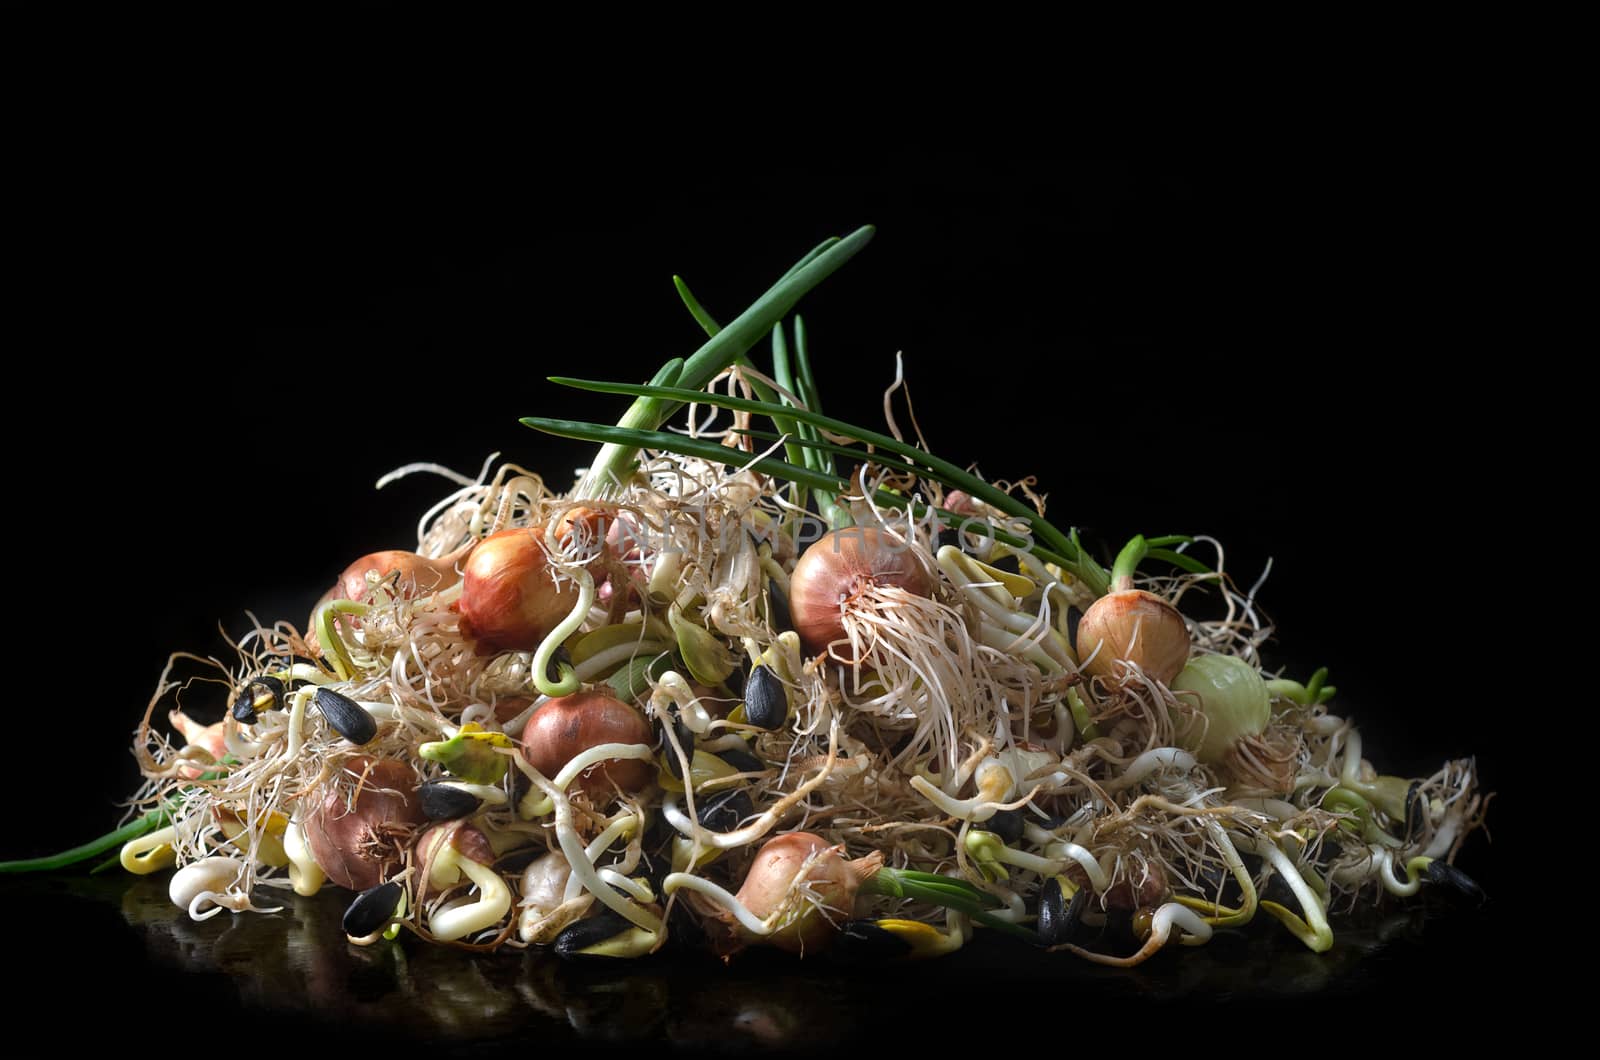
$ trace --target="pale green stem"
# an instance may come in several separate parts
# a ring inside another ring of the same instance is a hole
[[[535,654],[532,666],[532,675],[535,686],[540,693],[553,698],[574,694],[581,686],[581,681],[573,666],[565,661],[560,664],[561,680],[553,682],[549,679],[548,670],[553,655],[565,640],[578,630],[587,616],[595,598],[595,588],[592,576],[583,568],[578,568],[573,577],[579,588],[578,600],[569,614],[541,643]]]
[[[1332,948],[1333,936],[1320,900],[1303,878],[1293,862],[1269,839],[1256,843],[1256,853],[1266,858],[1285,880],[1302,906],[1304,919],[1274,902],[1262,902],[1260,906],[1273,916],[1314,952],[1323,953]]]
[[[355,601],[341,599],[329,601],[318,608],[315,620],[320,644],[325,650],[332,649],[335,668],[341,680],[350,680],[357,674],[355,665],[342,638],[339,634],[334,619],[334,614],[366,615],[368,607]]]

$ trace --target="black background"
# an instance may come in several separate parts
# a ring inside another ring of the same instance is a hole
[[[7,857],[66,845],[111,824],[136,775],[125,745],[169,650],[223,651],[216,624],[241,631],[244,611],[297,621],[342,565],[367,550],[412,546],[416,517],[449,486],[422,476],[374,493],[377,476],[406,461],[433,460],[472,474],[493,450],[561,482],[587,450],[541,437],[516,423],[525,414],[613,421],[622,402],[545,383],[550,373],[636,380],[702,341],[669,282],[681,273],[713,314],[729,320],[820,238],[876,224],[873,244],[802,303],[828,411],[872,425],[899,350],[931,447],[994,478],[1037,474],[1055,520],[1112,549],[1133,532],[1215,534],[1244,585],[1274,558],[1260,601],[1279,627],[1275,656],[1299,675],[1326,664],[1380,769],[1418,775],[1448,757],[1477,753],[1487,788],[1509,789],[1511,762],[1496,725],[1505,685],[1482,672],[1499,647],[1486,599],[1502,591],[1506,493],[1501,457],[1520,409],[1502,380],[1475,367],[1497,347],[1508,194],[1493,174],[1421,153],[1355,161],[1329,156],[1101,161],[995,153],[709,165],[643,153],[512,164],[460,155],[446,165],[415,145],[331,159],[284,138],[245,155],[213,156],[193,143],[151,144],[110,171],[44,193],[19,245],[24,316],[38,321],[23,356],[38,381],[12,391],[38,428],[11,427],[26,571],[44,584],[22,604],[35,628],[18,660],[35,674],[24,694],[50,751],[26,755],[28,773],[51,777],[51,810],[7,834]],[[1495,846],[1474,840],[1461,864],[1495,891],[1520,823],[1514,789],[1494,806]]]

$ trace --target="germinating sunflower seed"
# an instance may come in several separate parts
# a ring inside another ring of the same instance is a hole
[[[260,711],[282,707],[285,689],[282,681],[267,675],[259,675],[248,680],[241,689],[232,706],[231,713],[236,720],[246,724],[255,724]]]
[[[576,921],[558,935],[553,945],[554,950],[558,956],[569,959],[587,956],[611,956],[602,952],[606,944],[632,927],[631,922],[609,910],[604,910],[596,915]]]

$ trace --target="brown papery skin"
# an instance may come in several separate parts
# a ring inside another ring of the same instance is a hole
[[[843,615],[869,586],[896,586],[912,594],[925,597],[932,596],[934,582],[931,575],[906,546],[876,527],[852,527],[831,531],[809,547],[795,567],[790,583],[790,607],[795,629],[807,651],[815,656],[826,651],[829,644],[845,638]],[[844,647],[840,653],[847,657],[849,649]]]
[[[569,614],[577,599],[577,590],[569,580],[557,591],[542,539],[542,528],[513,528],[493,534],[478,543],[466,561],[462,594],[457,604],[463,634],[476,641],[480,655],[509,650],[532,651]]]
[[[501,697],[495,701],[493,709],[496,720],[502,725],[514,719],[533,702],[530,697],[520,696]]]
[[[585,506],[579,506],[567,510],[557,518],[554,530],[557,540],[570,539],[574,534],[574,530],[581,527],[582,536],[590,541],[604,540],[608,549],[611,543],[611,536],[609,528],[615,525],[615,517],[612,513]],[[606,549],[602,548],[602,557]]]
[[[522,733],[522,753],[525,760],[547,778],[553,779],[570,760],[588,749],[603,743],[651,744],[655,741],[649,724],[638,710],[602,692],[588,691],[546,701],[530,717]],[[655,769],[650,762],[634,759],[610,759],[596,764],[579,775],[569,790],[580,790],[596,800],[604,799],[615,787],[625,793],[638,792],[652,781]]]
[[[1145,674],[1164,684],[1169,684],[1187,664],[1191,647],[1189,635],[1182,615],[1162,598],[1146,591],[1129,589],[1104,595],[1087,609],[1080,621],[1077,636],[1077,653],[1084,673],[1109,678],[1114,676],[1118,659],[1137,663]]]
[[[837,934],[836,924],[852,918],[856,895],[862,882],[874,875],[882,865],[882,853],[877,851],[853,862],[844,858],[843,849],[812,833],[796,832],[777,836],[761,846],[736,897],[757,917],[764,920],[791,898],[791,892],[807,858],[821,851],[805,874],[807,881],[829,911],[825,917],[813,907],[770,935],[751,939],[795,954],[815,952],[826,948]]]
[[[382,579],[395,572],[400,573],[398,588],[401,594],[408,597],[441,591],[457,583],[461,576],[456,569],[464,550],[434,560],[405,550],[384,550],[365,555],[348,565],[313,607],[312,615],[329,601],[337,599],[364,600],[369,590],[366,574],[375,570]],[[314,621],[308,620],[305,640],[312,655],[320,655],[321,649]],[[340,615],[334,619],[342,628],[355,620],[351,616]]]
[[[330,779],[308,796],[309,810],[301,825],[315,861],[331,882],[355,891],[364,891],[383,882],[384,868],[399,861],[398,852],[391,839],[380,834],[381,825],[418,825],[425,819],[416,792],[418,777],[407,764],[393,759],[352,758],[344,763],[344,770],[360,774],[372,763],[353,805],[347,810],[346,801]]]
[[[398,571],[400,575],[400,588],[408,595],[432,593],[452,586],[462,577],[456,570],[459,554],[433,559],[403,550],[386,550],[365,555],[349,565],[336,581],[335,590],[341,593],[341,599],[362,600],[368,592],[366,573],[376,570],[381,578]]]

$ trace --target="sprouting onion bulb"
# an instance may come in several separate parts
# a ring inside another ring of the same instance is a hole
[[[1179,735],[1185,746],[1200,762],[1210,765],[1220,764],[1242,741],[1259,736],[1265,731],[1271,719],[1270,697],[1260,673],[1247,662],[1229,655],[1209,654],[1193,658],[1169,684],[1180,700],[1198,704],[1199,713]]]
[[[506,650],[533,651],[555,626],[565,619],[575,603],[576,590],[570,581],[557,588],[542,538],[542,528],[514,528],[498,532],[480,541],[466,560],[461,597],[457,604],[463,633],[475,640],[484,655]]]
[[[794,626],[808,652],[814,655],[827,651],[830,645],[848,638],[844,621],[851,608],[873,607],[873,597],[889,587],[924,597],[932,595],[934,584],[932,575],[907,544],[875,527],[847,527],[826,534],[807,549],[791,574],[789,601]],[[834,649],[838,657],[849,660],[849,647]]]
[[[522,753],[526,761],[546,777],[554,778],[568,762],[589,749],[606,743],[649,744],[655,742],[651,727],[638,710],[602,692],[590,691],[547,700],[530,716],[522,732]],[[644,788],[655,776],[650,763],[631,759],[610,759],[584,770],[573,783],[572,790],[584,791],[592,797],[603,797],[615,788],[630,793]]]
[[[442,591],[455,585],[461,578],[457,566],[466,550],[462,549],[443,557],[431,558],[403,550],[385,550],[367,554],[350,563],[321,597],[313,609],[313,614],[329,601],[341,599],[361,601],[366,599],[370,591],[369,574],[385,579],[398,575],[394,588],[402,596],[410,597]],[[321,649],[314,619],[307,623],[306,642],[314,654],[320,654]],[[353,620],[350,616],[340,615],[334,619],[338,626],[347,628]]]
[[[1188,661],[1191,643],[1185,620],[1178,610],[1158,595],[1132,587],[1132,572],[1148,550],[1143,536],[1137,536],[1120,553],[1113,570],[1112,591],[1092,603],[1079,622],[1076,648],[1082,669],[1093,676],[1116,678],[1119,662],[1133,663],[1152,679],[1169,685]]]
[[[764,921],[782,910],[771,935],[751,939],[797,954],[822,949],[837,935],[836,925],[850,920],[859,886],[878,872],[884,858],[878,850],[853,862],[845,857],[844,849],[813,833],[793,832],[766,841],[751,864],[737,898],[753,914]]]
[[[1079,623],[1076,647],[1084,670],[1095,676],[1112,677],[1119,661],[1135,663],[1152,679],[1169,684],[1183,668],[1188,658],[1190,641],[1183,616],[1159,596],[1143,590],[1129,589],[1104,595],[1087,609]]]
[[[336,580],[333,592],[336,598],[361,601],[368,593],[367,574],[375,571],[381,579],[397,573],[399,587],[404,595],[433,593],[451,587],[461,578],[456,568],[462,554],[458,552],[441,558],[429,558],[409,551],[385,550],[366,555],[349,564]]]
[[[358,757],[343,762],[343,777],[332,778],[310,793],[302,827],[313,858],[331,882],[355,891],[364,891],[384,881],[386,869],[399,865],[400,836],[410,827],[425,821],[416,791],[418,777],[409,765],[394,759],[375,760]],[[352,783],[351,776],[364,776],[357,796],[351,801],[343,788]]]

